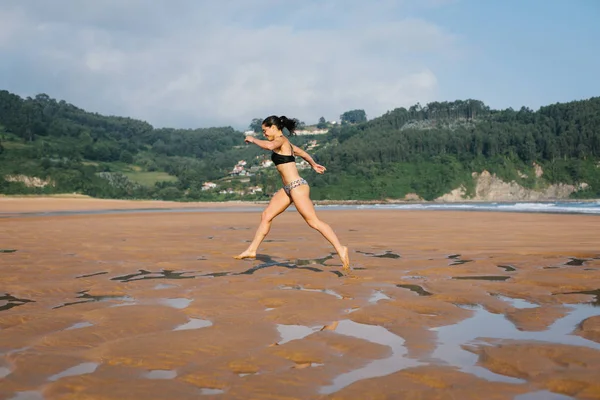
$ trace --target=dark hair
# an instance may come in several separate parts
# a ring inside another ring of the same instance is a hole
[[[279,129],[283,131],[285,127],[289,131],[290,135],[294,135],[294,132],[297,126],[297,119],[290,119],[285,116],[278,117],[278,116],[273,115],[268,117],[263,120],[262,125],[265,125],[266,127],[270,127],[274,125]]]

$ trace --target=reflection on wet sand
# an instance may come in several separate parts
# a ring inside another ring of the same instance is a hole
[[[0,311],[8,310],[14,307],[17,307],[25,304],[34,302],[34,300],[18,298],[9,294],[4,294],[6,295],[0,296]]]
[[[88,290],[78,292],[79,295],[75,298],[84,299],[84,300],[72,302],[65,303],[58,306],[52,307],[55,309],[61,308],[74,305],[86,303],[97,302],[112,301],[110,300],[119,301],[131,302],[135,300],[127,295],[90,295]]]

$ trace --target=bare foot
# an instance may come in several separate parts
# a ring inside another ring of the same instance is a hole
[[[242,253],[236,256],[233,257],[236,259],[241,259],[252,258],[256,258],[256,253],[247,250]]]
[[[340,255],[341,260],[343,264],[343,269],[345,270],[349,270],[350,268],[350,262],[349,258],[348,249],[346,246],[343,246]]]

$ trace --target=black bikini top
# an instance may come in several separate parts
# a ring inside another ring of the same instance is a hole
[[[277,153],[273,151],[272,154],[271,159],[275,165],[283,164],[286,163],[295,162],[295,157],[293,154],[293,147],[292,149],[292,155],[282,155]]]

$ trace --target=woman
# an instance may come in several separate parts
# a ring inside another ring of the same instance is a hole
[[[289,205],[293,202],[301,215],[310,226],[320,232],[334,247],[342,262],[344,269],[349,269],[349,256],[347,247],[341,245],[336,235],[330,226],[318,218],[309,195],[310,189],[307,182],[300,176],[296,167],[295,156],[299,156],[306,160],[317,173],[322,174],[326,170],[324,166],[317,164],[308,153],[291,143],[283,134],[283,129],[286,128],[292,136],[296,127],[296,121],[285,117],[269,116],[262,122],[262,129],[264,136],[269,140],[259,140],[251,136],[246,136],[245,142],[255,144],[263,149],[272,151],[271,158],[281,176],[284,186],[274,194],[267,208],[263,211],[260,224],[252,242],[246,250],[234,258],[239,259],[256,257],[256,251],[268,233],[273,219],[287,209]]]

